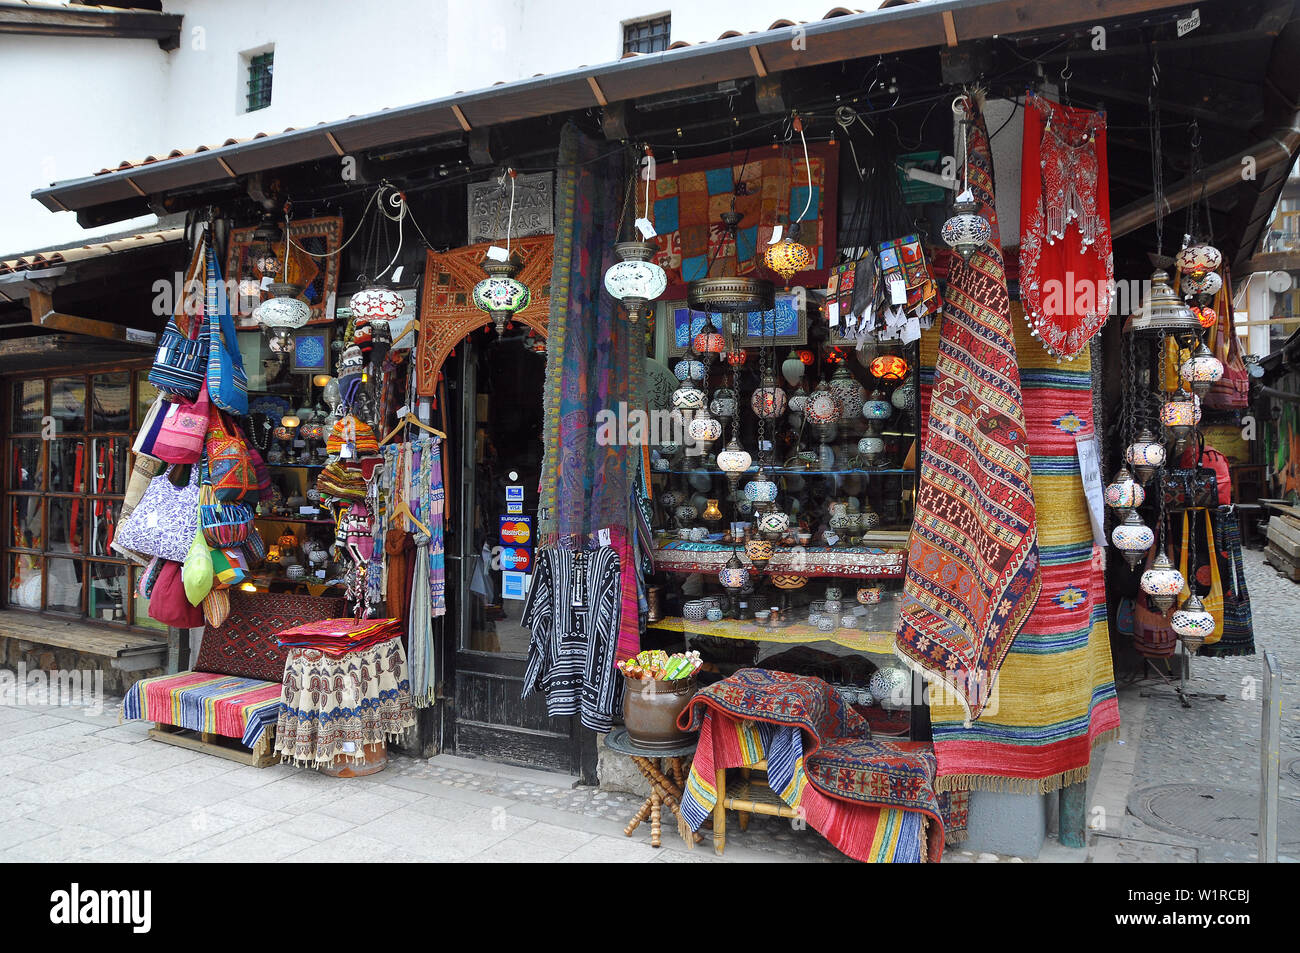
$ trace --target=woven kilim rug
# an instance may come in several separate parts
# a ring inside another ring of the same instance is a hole
[[[253,748],[267,729],[274,726],[280,709],[281,689],[278,683],[248,678],[201,672],[184,672],[138,680],[128,691],[123,701],[123,718],[127,720],[145,720],[240,739],[244,746]]]
[[[902,598],[896,652],[913,668],[960,703],[969,722],[981,716],[1006,653],[1037,601],[1040,584],[1034,499],[1015,342],[995,210],[991,153],[982,116],[974,105],[968,147],[969,184],[992,226],[992,239],[965,262],[955,258],[949,274],[928,413],[924,414],[919,485]]]
[[[700,691],[679,718],[678,725],[701,733],[682,801],[682,816],[691,829],[698,830],[709,817],[717,799],[716,770],[750,766],[766,760],[769,786],[786,804],[800,811],[810,826],[849,857],[866,862],[916,862],[941,859],[945,827],[934,788],[935,760],[928,745],[869,739],[867,723],[823,680],[751,667]]]
[[[1093,538],[1078,463],[1075,435],[1093,428],[1090,351],[1085,348],[1073,362],[1061,364],[1033,339],[1015,304],[1013,311],[1038,520],[1042,586],[1040,598],[1006,656],[997,680],[994,702],[977,721],[967,727],[962,707],[952,702],[931,702],[931,722],[938,765],[937,790],[954,791],[975,789],[1046,792],[1086,779],[1093,747],[1115,735],[1119,721],[1108,630],[1102,560],[1094,558]],[[921,340],[921,395],[923,414],[930,397],[939,343],[937,333],[926,333]]]

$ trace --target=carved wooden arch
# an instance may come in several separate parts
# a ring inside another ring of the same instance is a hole
[[[476,308],[472,301],[472,289],[485,275],[480,265],[490,244],[482,243],[442,252],[428,250],[420,312],[419,335],[417,346],[417,389],[420,396],[431,396],[435,393],[439,372],[453,348],[469,334],[491,321],[490,316]],[[547,235],[512,240],[510,250],[524,262],[517,278],[531,290],[530,305],[514,315],[514,320],[546,335],[550,309],[550,287],[555,237]]]

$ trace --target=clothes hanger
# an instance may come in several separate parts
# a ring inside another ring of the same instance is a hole
[[[417,415],[409,411],[399,419],[396,426],[379,442],[380,446],[386,445],[401,431],[409,425],[413,425],[444,440],[448,439],[445,433],[421,421]]]
[[[394,509],[392,515],[394,520],[403,516],[412,524],[419,529],[426,535],[431,535],[429,528],[414,515],[410,509],[407,501],[404,498]]]

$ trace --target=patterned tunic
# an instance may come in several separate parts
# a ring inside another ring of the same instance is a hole
[[[593,551],[546,549],[536,552],[536,568],[521,620],[532,631],[522,696],[538,691],[546,695],[547,712],[553,717],[578,714],[584,727],[604,733],[612,729],[613,719],[622,715],[622,681],[615,665],[621,613],[620,563],[617,551],[607,546]]]

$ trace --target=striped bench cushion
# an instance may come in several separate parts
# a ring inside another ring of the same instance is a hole
[[[281,687],[278,683],[249,678],[201,672],[183,672],[176,674],[143,679],[133,685],[124,699],[123,714],[126,719],[150,721],[239,739],[245,747],[253,748],[265,731],[276,724],[280,708]]]

